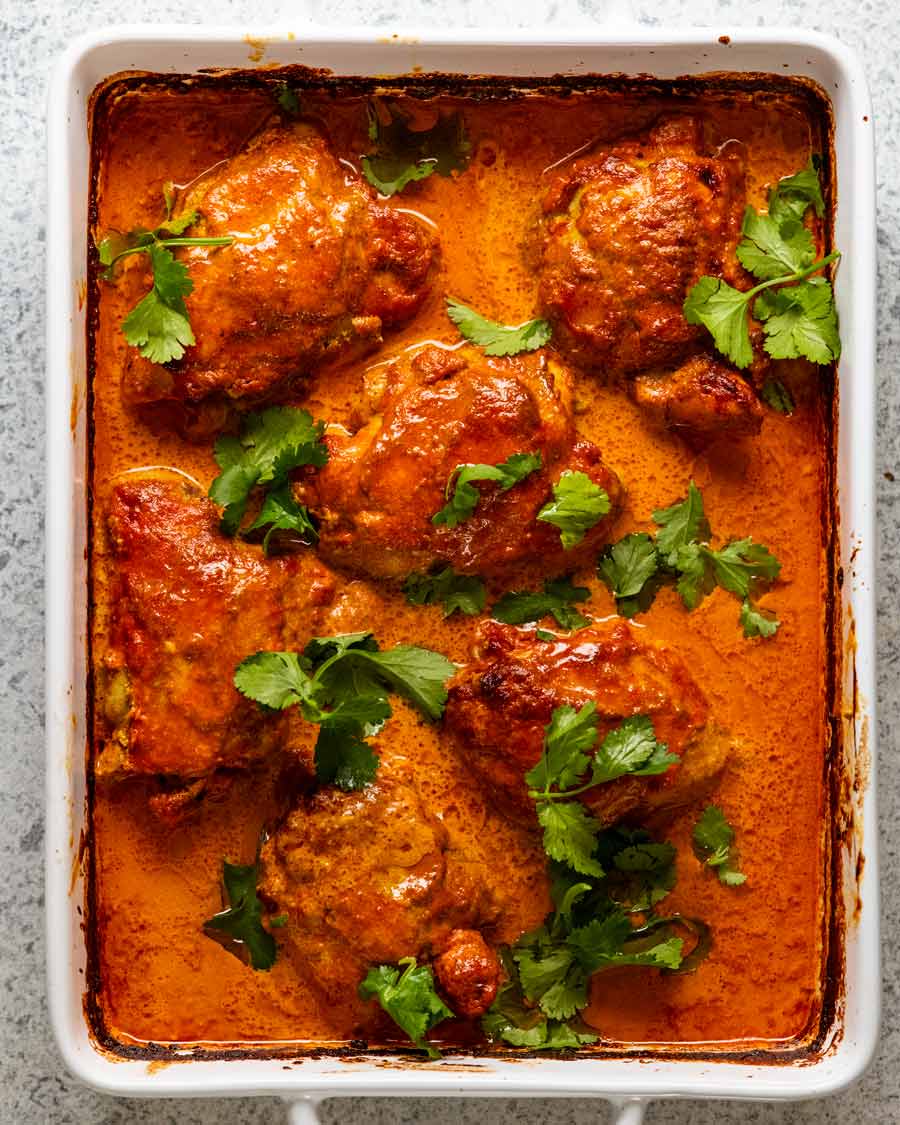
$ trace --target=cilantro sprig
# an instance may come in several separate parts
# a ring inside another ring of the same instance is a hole
[[[448,315],[465,339],[481,348],[487,356],[508,356],[536,350],[544,346],[552,337],[552,325],[545,319],[533,319],[516,326],[509,326],[488,320],[469,307],[450,297],[446,301]]]
[[[430,519],[434,525],[452,528],[471,517],[481,497],[481,493],[472,482],[479,481],[496,482],[504,493],[534,472],[540,469],[542,461],[540,452],[511,454],[504,462],[493,465],[483,464],[461,464],[456,466],[449,475],[445,490],[446,504]]]
[[[708,951],[706,924],[677,915],[657,916],[654,909],[675,886],[674,848],[666,842],[656,842],[645,830],[607,829],[596,840],[597,853],[609,873],[584,877],[559,864],[551,864],[551,890],[555,908],[540,927],[524,935],[511,948],[500,951],[508,978],[481,1024],[489,1038],[532,1049],[570,1049],[594,1042],[597,1037],[579,1019],[588,1002],[590,977],[596,972],[620,966],[646,966],[670,972],[689,971]],[[690,954],[684,955],[685,932],[696,940]]]
[[[608,494],[582,471],[565,470],[553,487],[553,500],[544,505],[537,515],[537,519],[551,524],[559,528],[561,541],[564,550],[570,550],[582,542],[587,532],[609,513],[611,506]]]
[[[375,149],[361,158],[363,173],[367,181],[384,196],[391,196],[403,191],[411,182],[422,180],[435,173],[445,176],[466,169],[470,158],[471,146],[465,131],[462,115],[457,112],[440,116],[431,128],[423,130],[411,129],[408,117],[395,106],[371,103],[368,107],[368,136]]]
[[[486,592],[482,580],[476,576],[457,574],[450,565],[424,573],[419,571],[409,573],[402,588],[407,601],[411,605],[429,605],[443,603],[445,618],[457,612],[467,615],[477,615],[485,608]]]
[[[605,871],[594,856],[596,838],[602,826],[576,798],[596,785],[607,783],[625,775],[648,776],[662,774],[679,759],[655,738],[652,722],[648,716],[633,716],[625,719],[598,743],[596,703],[589,701],[578,710],[568,704],[556,707],[546,730],[541,758],[525,775],[529,796],[535,801],[538,821],[544,831],[544,849],[550,857],[585,875],[602,876]]]
[[[739,870],[737,851],[734,847],[734,830],[727,820],[721,808],[715,805],[708,805],[693,830],[693,840],[696,853],[706,865],[714,869],[722,883],[728,886],[742,885],[748,877]]]
[[[543,591],[511,591],[501,597],[491,609],[491,616],[496,620],[513,626],[537,621],[551,615],[562,630],[576,630],[590,624],[590,619],[574,608],[574,603],[583,602],[592,596],[588,587],[575,587],[568,577],[545,580]]]
[[[812,157],[805,170],[781,180],[770,192],[767,215],[747,206],[742,225],[742,239],[736,250],[739,261],[760,283],[745,292],[735,289],[720,278],[704,276],[691,288],[683,305],[687,323],[706,326],[717,349],[740,368],[749,368],[753,358],[747,314],[761,322],[765,336],[764,349],[775,359],[805,358],[817,364],[828,364],[838,359],[841,350],[836,309],[831,285],[823,276],[815,276],[841,257],[837,250],[817,260],[812,234],[802,219],[811,206],[818,217],[824,216],[824,204],[816,166]]]
[[[298,705],[305,720],[320,726],[314,754],[317,781],[347,790],[361,789],[373,781],[380,761],[367,739],[379,732],[392,714],[389,696],[392,692],[406,699],[427,718],[435,722],[442,716],[447,697],[446,682],[457,669],[443,655],[428,649],[403,644],[383,652],[370,632],[311,639],[302,652],[258,652],[238,664],[233,681],[240,693],[275,711]]]
[[[717,584],[742,600],[740,622],[746,637],[772,637],[780,625],[778,620],[765,614],[753,605],[752,596],[756,588],[777,578],[782,566],[768,548],[748,537],[730,541],[720,548],[710,546],[711,531],[705,514],[701,492],[691,480],[686,498],[667,508],[654,511],[653,518],[659,529],[654,537],[646,533],[632,533],[607,549],[598,561],[598,575],[615,597],[619,614],[628,617],[648,610],[663,582],[673,581],[686,608],[693,611]]]
[[[407,1034],[416,1047],[426,1052],[430,1059],[441,1058],[440,1051],[426,1040],[427,1033],[442,1020],[455,1017],[453,1013],[436,993],[431,966],[418,966],[414,957],[400,959],[398,966],[382,965],[372,967],[358,987],[359,996],[364,1000],[375,999],[396,1024]]]
[[[257,893],[259,870],[258,863],[247,865],[231,864],[227,859],[223,861],[223,883],[229,906],[203,923],[204,931],[241,957],[245,957],[254,970],[269,971],[277,958],[277,946],[274,938],[263,924],[263,908]]]
[[[199,212],[194,209],[173,218],[174,191],[168,183],[163,190],[166,213],[165,221],[152,230],[137,227],[127,234],[111,233],[98,244],[98,255],[105,280],[114,281],[116,264],[125,257],[135,254],[147,254],[153,277],[152,288],[122,321],[122,329],[128,343],[138,348],[141,355],[153,362],[163,364],[182,358],[185,348],[195,343],[184,299],[192,292],[193,284],[185,264],[175,259],[171,248],[195,246],[227,246],[234,240],[229,237],[215,238],[183,237],[185,231],[199,219]]]
[[[273,533],[280,530],[293,531],[307,542],[316,542],[318,535],[306,509],[295,502],[291,491],[288,475],[291,470],[304,465],[321,467],[328,461],[328,450],[323,441],[324,423],[314,421],[307,411],[291,407],[271,407],[260,413],[248,413],[242,418],[240,436],[224,435],[216,441],[214,456],[221,471],[209,488],[209,497],[223,509],[221,529],[224,534],[234,537],[240,529],[253,488],[260,487],[264,490],[264,499],[256,519],[246,528],[246,534],[266,527],[263,548],[267,554]]]

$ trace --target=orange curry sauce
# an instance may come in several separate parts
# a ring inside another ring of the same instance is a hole
[[[747,535],[767,545],[783,564],[781,578],[761,600],[783,623],[773,640],[745,640],[738,622],[739,600],[718,588],[690,615],[670,587],[636,623],[679,653],[710,700],[711,714],[732,735],[732,760],[713,796],[735,827],[746,885],[726,888],[691,853],[691,831],[705,802],[677,811],[664,833],[678,847],[678,883],[665,908],[705,919],[713,930],[713,952],[692,975],[664,975],[646,968],[597,974],[585,1018],[600,1036],[595,1052],[645,1044],[725,1050],[794,1047],[814,1038],[823,999],[827,897],[825,760],[828,747],[828,678],[831,378],[827,370],[783,363],[779,376],[790,386],[798,407],[790,418],[768,410],[758,438],[721,440],[700,452],[652,423],[620,389],[577,373],[577,424],[623,481],[627,501],[613,537],[653,528],[650,512],[683,498],[690,478],[702,489],[715,544]],[[801,89],[729,91],[713,84],[673,92],[597,81],[592,89],[470,98],[442,94],[436,104],[462,108],[474,153],[469,170],[453,179],[434,175],[391,200],[436,224],[442,244],[441,271],[425,309],[373,354],[317,374],[298,387],[292,402],[327,420],[346,421],[361,402],[361,377],[367,368],[427,339],[453,344],[459,337],[443,311],[449,293],[490,317],[512,325],[535,315],[536,283],[521,249],[550,169],[590,143],[638,131],[661,113],[689,107],[702,113],[711,140],[737,139],[747,147],[748,202],[763,206],[767,187],[828,144],[817,99]],[[202,932],[202,922],[221,908],[221,857],[252,863],[261,824],[274,806],[271,780],[257,772],[174,829],[153,818],[141,782],[94,787],[92,814],[95,1025],[107,1044],[335,1042],[334,1031],[323,1033],[315,996],[288,956],[268,972],[253,972]],[[95,118],[95,235],[159,223],[164,181],[183,184],[236,151],[273,112],[272,94],[261,85],[223,78],[200,82],[107,87]],[[119,324],[134,300],[126,288],[97,279],[92,288],[95,333],[93,383],[94,661],[102,660],[105,582],[102,525],[106,500],[117,475],[140,466],[176,466],[207,486],[216,474],[211,441],[192,443],[172,432],[154,432],[123,404],[120,389],[126,347]],[[411,760],[447,816],[458,817],[472,835],[485,833],[485,804],[475,781],[439,737],[400,705],[378,749]],[[368,605],[366,625],[384,646],[402,642],[423,644],[466,661],[481,618],[443,618],[440,607],[410,607],[400,592],[357,580]],[[364,93],[310,88],[303,105],[325,122],[337,155],[356,165],[368,146]],[[538,921],[549,905],[546,887],[529,885],[514,862],[521,832],[492,815],[487,846],[532,903]],[[614,600],[590,569],[575,575],[594,594],[586,609],[597,620],[614,614]],[[329,1012],[330,1028],[340,1027],[341,1012]]]

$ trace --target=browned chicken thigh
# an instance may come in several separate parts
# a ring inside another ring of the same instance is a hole
[[[293,641],[293,633],[286,634],[286,614],[303,630],[313,610],[301,603],[315,599],[318,563],[298,556],[265,560],[258,549],[220,535],[218,511],[194,486],[172,474],[158,479],[134,476],[113,487],[107,517],[110,619],[108,648],[97,669],[98,715],[103,741],[96,765],[97,776],[108,781],[138,776],[163,778],[167,785],[151,800],[159,813],[176,815],[207,788],[216,771],[245,767],[259,761],[284,741],[286,716],[267,714],[233,687],[234,668],[244,657],[261,649],[281,649]]]
[[[348,793],[327,787],[303,799],[263,848],[260,891],[277,912],[288,914],[280,940],[289,947],[295,942],[305,975],[328,1003],[343,1009],[372,964],[394,964],[406,957],[432,961],[438,988],[457,1015],[472,1017],[482,1014],[494,1000],[502,971],[492,944],[512,937],[539,920],[533,913],[519,922],[523,909],[480,853],[477,841],[456,842],[443,817],[429,807],[409,782],[382,764],[377,782],[362,790]],[[360,1033],[370,1032],[372,1021],[384,1022],[374,1005],[357,1000],[356,1016]],[[543,858],[538,849],[530,861],[543,878]]]
[[[186,302],[196,342],[181,360],[165,366],[152,364],[131,349],[123,386],[130,401],[196,404],[208,398],[242,402],[269,397],[321,361],[378,344],[383,330],[411,318],[426,295],[437,248],[430,232],[414,218],[379,202],[373,188],[334,156],[326,139],[314,125],[302,121],[292,125],[274,125],[255,136],[241,152],[211,169],[183,193],[178,211],[198,210],[201,218],[188,231],[192,236],[233,238],[232,245],[179,250],[195,287]]]
[[[653,383],[632,383],[633,395],[668,425],[696,432],[757,432],[763,415],[754,394],[738,371],[711,356],[704,348],[705,330],[686,321],[682,306],[691,287],[706,274],[737,284],[745,275],[735,256],[745,202],[745,167],[738,146],[726,146],[716,155],[706,150],[701,119],[685,116],[658,122],[645,137],[624,140],[574,161],[556,176],[544,198],[539,297],[543,312],[554,324],[554,343],[574,362],[609,379],[650,375]],[[697,401],[690,408],[684,404],[688,395]]]
[[[715,780],[724,765],[728,749],[727,740],[710,719],[707,701],[678,656],[645,638],[645,631],[620,620],[596,624],[550,642],[537,640],[533,631],[492,624],[486,625],[479,657],[452,680],[444,724],[466,762],[506,813],[526,823],[534,818],[534,803],[528,797],[524,775],[540,760],[545,730],[555,708],[565,704],[578,708],[592,700],[597,707],[599,740],[626,717],[648,715],[652,721],[656,737],[682,760],[661,776],[625,777],[589,789],[579,797],[605,825],[631,814],[647,815],[659,809],[689,802]]]
[[[439,560],[451,564],[458,572],[491,575],[518,564],[531,563],[551,571],[593,555],[605,540],[619,504],[621,489],[616,475],[601,462],[599,449],[576,434],[571,407],[571,376],[567,369],[544,352],[497,359],[468,346],[452,350],[429,345],[412,357],[405,356],[378,372],[373,418],[353,435],[333,428],[327,435],[331,459],[322,471],[300,486],[302,497],[321,522],[319,552],[327,562],[377,577],[396,579]],[[581,471],[609,495],[611,513],[595,524],[573,550],[562,550],[559,529],[536,518],[564,470]],[[431,518],[446,504],[445,488],[455,469],[468,464],[499,464],[515,453],[540,453],[542,467],[505,491],[491,480],[475,484],[481,495],[473,513],[455,526],[436,526]]]

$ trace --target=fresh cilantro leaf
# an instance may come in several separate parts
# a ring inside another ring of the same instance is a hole
[[[767,615],[753,605],[749,599],[745,599],[742,604],[740,616],[740,620],[745,636],[749,638],[758,637],[766,638],[775,635],[780,625],[779,619]]]
[[[676,589],[687,609],[692,610],[698,606],[705,595],[710,593],[716,582],[711,574],[707,554],[700,544],[693,542],[679,547],[675,555],[674,569],[677,575]]]
[[[541,319],[533,319],[516,326],[507,326],[488,320],[470,308],[448,297],[446,301],[448,316],[459,329],[464,338],[482,348],[487,356],[506,356],[537,350],[548,342],[552,334],[552,327],[548,321]]]
[[[287,406],[266,408],[263,412],[246,414],[242,420],[240,436],[223,435],[216,442],[214,456],[221,472],[210,485],[209,497],[223,509],[221,528],[223,534],[233,536],[239,532],[253,488],[262,485],[267,491],[259,515],[247,531],[270,527],[262,543],[266,553],[272,532],[279,529],[294,530],[311,543],[317,539],[317,533],[306,510],[294,501],[288,480],[288,472],[305,464],[320,468],[328,461],[328,450],[323,441],[324,423],[314,421],[307,411]]]
[[[564,550],[571,550],[584,539],[585,534],[609,513],[611,505],[606,491],[600,487],[586,474],[580,471],[565,470],[561,475],[557,483],[553,485],[553,500],[544,505],[537,515],[538,519],[552,524],[560,529],[561,540]]]
[[[109,282],[114,279],[115,266],[121,258],[136,253],[145,253],[149,257],[153,280],[152,288],[122,321],[122,329],[128,343],[138,348],[141,355],[153,362],[162,364],[181,359],[185,348],[195,343],[184,299],[192,292],[193,285],[185,264],[175,259],[169,248],[184,246],[226,246],[232,242],[232,238],[181,237],[185,231],[199,219],[199,212],[192,210],[173,219],[172,214],[175,199],[174,186],[167,182],[162,189],[167,219],[152,232],[138,228],[125,235],[113,232],[97,245],[99,261],[106,268],[103,275]]]
[[[310,678],[301,666],[298,654],[291,652],[259,652],[244,659],[237,667],[234,677],[235,687],[244,695],[273,710],[280,710],[301,702],[312,704],[314,690]]]
[[[544,616],[552,616],[561,629],[572,630],[583,628],[590,623],[589,619],[574,609],[573,603],[585,601],[590,598],[590,590],[585,587],[575,587],[568,578],[545,580],[543,592],[515,591],[507,593],[492,607],[491,614],[494,619],[507,624],[518,625],[541,620]]]
[[[315,543],[318,539],[318,533],[310,518],[306,508],[297,504],[293,497],[289,483],[285,481],[276,487],[272,487],[267,491],[263,505],[256,519],[248,528],[248,532],[267,527],[262,546],[265,554],[269,554],[269,543],[273,533],[280,530],[293,531],[306,543]]]
[[[774,359],[805,358],[816,364],[827,364],[837,360],[841,352],[837,315],[831,285],[822,278],[813,278],[796,285],[759,294],[754,306],[754,314],[762,323],[766,338],[763,346]]]
[[[747,310],[752,291],[746,292],[738,291],[721,279],[704,276],[689,291],[683,307],[684,316],[688,323],[706,327],[712,336],[716,348],[739,368],[744,369],[750,366],[753,356],[747,320]]]
[[[416,1047],[426,1052],[429,1058],[440,1058],[440,1052],[426,1041],[426,1035],[436,1025],[446,1019],[453,1018],[454,1014],[440,998],[435,991],[432,969],[428,966],[417,966],[415,958],[402,958],[397,964],[404,970],[387,964],[371,967],[357,990],[363,1000],[375,999],[391,1018],[409,1037]]]
[[[688,323],[704,325],[711,332],[716,348],[741,368],[749,366],[752,356],[747,319],[748,304],[755,298],[752,314],[764,324],[766,350],[776,359],[804,357],[818,364],[830,363],[841,354],[837,320],[830,284],[822,277],[806,280],[841,256],[836,251],[817,261],[812,233],[804,226],[803,216],[810,205],[820,218],[825,210],[816,165],[812,159],[805,170],[780,181],[770,194],[768,215],[747,207],[742,226],[743,237],[736,251],[738,259],[761,283],[747,292],[738,292],[719,278],[704,277],[690,290],[683,308]]]
[[[436,721],[442,716],[447,697],[446,683],[456,671],[456,666],[440,653],[418,646],[398,645],[391,649],[375,652],[352,650],[344,654],[339,673],[342,677],[348,674],[347,665],[362,666],[391,690],[409,701],[427,718]],[[328,676],[334,676],[337,670],[334,663],[329,663]]]
[[[690,480],[687,497],[667,508],[656,510],[652,513],[654,522],[658,524],[660,529],[656,536],[656,547],[670,568],[675,566],[677,553],[680,548],[698,539],[709,540],[709,527],[705,514],[701,491]]]
[[[598,839],[596,856],[607,870],[610,883],[609,893],[612,899],[632,912],[647,913],[674,888],[676,881],[675,859],[677,850],[669,842],[657,842],[643,829],[608,828]]]
[[[122,322],[122,330],[127,342],[139,349],[140,354],[152,362],[163,364],[183,357],[185,347],[192,345],[195,341],[186,312],[164,302],[155,286],[131,311]]]
[[[383,195],[390,196],[401,191],[411,182],[424,179],[434,173],[447,176],[467,168],[472,147],[466,135],[461,114],[457,112],[440,116],[434,126],[425,130],[415,130],[410,127],[408,118],[395,107],[386,107],[380,115],[377,106],[369,104],[369,138],[375,146],[374,152],[363,156],[361,161],[364,177]],[[382,119],[383,113],[389,117],[386,124]]]
[[[538,1050],[553,1049],[572,1049],[595,1042],[597,1037],[585,1029],[573,1025],[572,1021],[563,1022],[548,1019],[541,1009],[526,1001],[519,981],[517,968],[513,965],[512,970],[516,979],[504,982],[491,1009],[482,1019],[482,1029],[491,1040],[501,1040],[512,1045]]]
[[[746,882],[746,875],[739,871],[737,854],[733,846],[734,831],[717,805],[708,805],[693,830],[693,840],[697,854],[707,865],[716,869],[720,882],[733,887]]]
[[[225,935],[230,943],[238,943],[241,950],[246,953],[250,966],[255,970],[269,971],[277,958],[277,946],[274,938],[262,924],[262,905],[257,895],[258,865],[235,865],[223,860],[223,881],[229,904],[228,908],[209,919],[203,924],[205,931],[211,936]]]
[[[432,517],[432,523],[437,526],[444,525],[451,528],[471,517],[482,495],[472,481],[490,481],[498,483],[501,491],[506,491],[540,468],[542,461],[540,452],[513,454],[503,462],[495,465],[479,464],[467,464],[457,465],[449,476],[444,495],[449,497],[447,504]]]
[[[761,389],[760,396],[767,405],[777,412],[787,415],[794,413],[795,405],[793,399],[787,387],[777,379],[771,376],[766,378]]]
[[[760,215],[751,207],[746,207],[742,228],[743,238],[736,250],[738,259],[747,270],[763,281],[779,279],[801,272],[814,261],[815,251],[812,235],[797,218],[774,218],[770,215]]]
[[[301,657],[291,652],[260,652],[243,660],[235,671],[234,684],[241,693],[267,707],[278,710],[298,704],[305,720],[320,726],[315,755],[317,780],[346,789],[360,789],[373,780],[379,759],[365,740],[378,732],[392,713],[387,694],[393,692],[409,700],[418,710],[433,721],[441,717],[447,696],[446,683],[456,667],[439,653],[413,646],[400,646],[381,652],[369,632],[310,640]]]
[[[604,737],[595,755],[592,767],[591,784],[606,783],[624,775],[639,776],[649,776],[666,772],[671,765],[679,761],[678,756],[670,753],[665,745],[656,740],[652,722],[647,715],[626,718]]]
[[[592,858],[596,836],[601,827],[598,821],[588,813],[579,801],[563,802],[544,801],[538,803],[537,814],[539,823],[544,830],[543,841],[544,850],[550,858],[566,864],[582,874],[599,877],[604,873],[601,865]]]
[[[624,616],[632,616],[642,608],[650,608],[639,604],[639,600],[659,570],[659,556],[656,545],[647,533],[633,533],[607,548],[598,561],[598,576],[610,589],[616,598],[618,611]]]
[[[358,723],[325,717],[321,723],[314,754],[316,778],[320,784],[332,784],[345,791],[361,790],[374,781],[380,761],[372,746],[362,736],[362,728]],[[387,701],[377,700],[384,708],[383,717],[388,718],[392,711]],[[374,706],[371,713],[375,713]]]
[[[301,111],[300,99],[296,90],[285,81],[276,84],[274,91],[276,100],[282,111],[290,116],[295,117],[299,115]]]
[[[781,569],[781,564],[764,545],[755,543],[750,536],[742,539],[729,542],[725,547],[717,550],[703,548],[704,553],[710,560],[716,580],[720,586],[743,599],[749,597],[751,582],[757,579],[765,579],[771,581],[777,578]]]
[[[525,774],[525,782],[535,791],[546,793],[554,786],[561,790],[572,788],[587,771],[589,764],[588,752],[597,742],[597,709],[594,701],[588,701],[577,711],[571,705],[563,705],[555,708],[545,733],[542,756],[537,764]]]
[[[486,596],[484,584],[478,576],[458,575],[450,565],[441,569],[427,573],[412,572],[404,582],[403,591],[409,604],[420,605],[443,603],[445,618],[458,611],[466,615],[477,615],[485,608]]]
[[[822,218],[825,212],[825,206],[818,173],[817,157],[811,156],[806,167],[796,174],[781,179],[770,192],[768,205],[769,215],[779,221],[786,218],[801,220],[811,205],[817,217]]]

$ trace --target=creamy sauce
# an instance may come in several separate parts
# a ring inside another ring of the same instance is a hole
[[[770,642],[745,641],[738,624],[739,601],[718,589],[688,616],[672,588],[637,623],[681,654],[734,743],[733,759],[714,797],[736,827],[746,886],[723,887],[693,856],[689,837],[703,804],[680,811],[664,833],[679,849],[678,883],[665,908],[708,920],[714,935],[713,952],[694,974],[671,976],[634,969],[597,975],[586,1019],[601,1035],[598,1051],[620,1043],[746,1047],[794,1044],[813,1029],[821,1000],[825,874],[826,632],[829,501],[826,475],[828,405],[815,371],[780,372],[794,391],[798,409],[790,418],[768,411],[759,438],[721,441],[700,453],[651,424],[620,390],[578,375],[577,424],[621,478],[628,498],[614,538],[633,530],[652,530],[651,511],[682,498],[692,477],[702,490],[716,543],[751,534],[782,560],[782,576],[760,604],[777,611],[783,627]],[[173,1041],[224,1043],[331,1041],[340,1036],[340,1012],[324,1026],[315,997],[287,956],[269,973],[254,973],[202,934],[201,923],[220,908],[221,859],[251,862],[261,824],[274,808],[271,779],[258,775],[240,779],[228,793],[174,830],[153,819],[139,783],[96,789],[93,811],[100,1010],[109,1036],[123,1043]],[[394,200],[437,226],[442,241],[442,271],[424,311],[365,360],[312,377],[292,400],[331,422],[352,422],[361,407],[362,371],[423,340],[454,344],[459,338],[443,311],[443,294],[452,294],[487,316],[512,324],[534,316],[536,283],[524,249],[546,171],[598,139],[613,137],[696,101],[600,92],[477,103],[442,99],[463,109],[474,152],[469,170],[455,179],[432,176]],[[97,141],[97,232],[158,224],[163,181],[184,184],[237,149],[271,113],[271,99],[251,89],[177,91],[157,87],[122,97]],[[120,377],[126,346],[118,325],[135,298],[130,286],[98,283],[93,385],[96,657],[103,653],[103,510],[116,475],[144,465],[173,465],[207,486],[216,473],[211,442],[191,444],[173,432],[153,432],[121,404]],[[748,201],[761,206],[768,184],[799,169],[824,141],[804,99],[787,95],[708,96],[699,99],[712,138],[739,141],[748,149]],[[438,736],[398,706],[386,752],[406,758],[462,827],[495,852],[538,920],[547,908],[546,887],[522,878],[514,861],[521,835],[494,816],[485,841],[485,808],[474,782]],[[409,607],[399,592],[373,588],[367,625],[384,645],[413,641],[466,660],[479,619],[442,619],[440,609]],[[363,100],[309,94],[303,105],[326,121],[337,154],[356,164],[367,146]],[[598,619],[615,613],[609,592],[589,570],[576,578],[594,592],[587,611]]]

